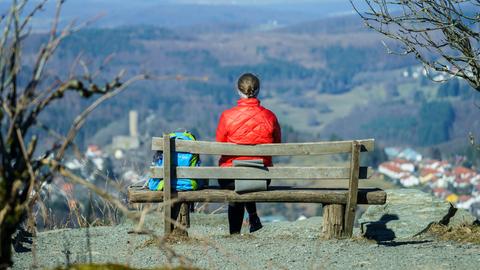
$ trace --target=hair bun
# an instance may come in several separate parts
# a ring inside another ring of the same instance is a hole
[[[260,82],[258,78],[258,77],[251,73],[244,73],[238,80],[237,87],[239,91],[249,98],[257,96],[259,91],[260,86]]]

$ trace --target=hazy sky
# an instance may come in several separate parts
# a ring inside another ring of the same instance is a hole
[[[233,4],[237,5],[268,4],[282,4],[289,3],[287,4],[300,3],[310,3],[333,2],[345,2],[349,0],[133,0],[135,1],[129,0],[90,0],[90,2],[100,2],[98,3],[105,2],[125,2],[133,4],[134,3],[146,2],[151,3],[173,3],[182,4],[186,3],[191,4],[228,4],[226,5]],[[70,1],[85,1],[83,0],[67,0]]]
[[[260,5],[283,4],[290,4],[319,3],[326,2],[333,3],[337,2],[342,3],[348,2],[348,0],[68,0],[65,2],[77,2],[96,3],[100,4],[111,3],[117,2],[118,3],[134,5],[151,4],[160,4],[164,3],[173,4],[195,4],[218,5]],[[39,2],[42,0],[34,0],[31,2]],[[50,0],[50,2],[56,2],[56,0]]]
[[[306,3],[310,3],[333,2],[344,2],[347,0],[168,0],[164,2],[184,3],[197,4],[227,4],[246,5],[259,4],[263,5],[268,4],[283,4]],[[143,1],[157,1],[155,0],[140,0]]]
[[[352,8],[348,0],[67,0],[62,11],[62,21],[82,20],[95,17],[100,14],[105,15],[94,25],[100,27],[109,27],[132,24],[142,24],[172,27],[210,23],[242,23],[248,20],[250,13],[250,19],[256,23],[265,23],[275,20],[282,25],[318,19],[330,16],[353,13]],[[35,18],[35,28],[39,29],[48,28],[57,0],[49,0],[47,8]],[[7,3],[0,0],[0,10],[6,7]],[[32,0],[31,5],[40,0]],[[237,5],[240,9],[235,9]]]

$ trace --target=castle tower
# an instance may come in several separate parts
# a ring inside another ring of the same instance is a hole
[[[138,112],[134,110],[131,110],[129,113],[129,126],[130,136],[133,137],[137,137],[138,135]]]

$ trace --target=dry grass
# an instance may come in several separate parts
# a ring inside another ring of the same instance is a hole
[[[376,240],[365,237],[364,235],[358,234],[359,235],[354,235],[349,239],[347,239],[347,240],[358,243],[363,244],[377,244],[378,242]]]
[[[171,244],[190,243],[194,243],[199,240],[194,238],[183,235],[173,233],[173,234],[170,235],[166,237],[159,237],[153,236],[150,238],[146,240],[141,244],[136,247],[136,249],[142,249],[152,247],[157,247],[161,248],[164,243]]]
[[[132,268],[128,266],[115,264],[80,264],[76,265],[71,265],[71,266],[55,268],[55,270],[142,270],[139,268]],[[167,267],[160,267],[156,268],[150,268],[150,270],[195,270],[199,268],[183,267],[173,267],[175,268]]]
[[[161,240],[160,240],[157,238],[152,237],[152,238],[146,240],[140,245],[135,248],[138,249],[142,249],[154,246],[159,246],[161,244]]]
[[[450,227],[438,224],[434,224],[429,228],[428,233],[443,240],[451,241],[455,241],[463,243],[469,243],[480,244],[480,225],[465,225],[453,227]]]

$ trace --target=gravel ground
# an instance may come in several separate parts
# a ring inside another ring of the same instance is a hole
[[[306,220],[293,222],[281,222],[265,224],[263,229],[253,234],[247,233],[235,236],[228,235],[227,221],[225,214],[206,215],[198,214],[192,216],[192,226],[189,230],[190,238],[173,240],[169,244],[178,254],[182,254],[195,266],[205,269],[354,269],[358,268],[377,269],[479,269],[480,261],[480,245],[467,244],[439,241],[426,236],[383,243],[379,243],[356,237],[352,240],[324,240],[320,238],[321,230],[321,217],[314,217]],[[167,252],[153,244],[149,235],[127,234],[134,227],[129,222],[115,227],[95,227],[89,229],[90,249],[86,229],[66,229],[39,233],[36,240],[36,261],[39,268],[50,268],[65,264],[68,256],[70,262],[88,262],[90,253],[94,262],[111,262],[146,268],[168,264]],[[33,256],[31,252],[15,254],[13,269],[30,269],[33,262]],[[153,229],[160,235],[163,228],[160,216],[148,216],[146,226]],[[179,263],[174,259],[173,264]]]

